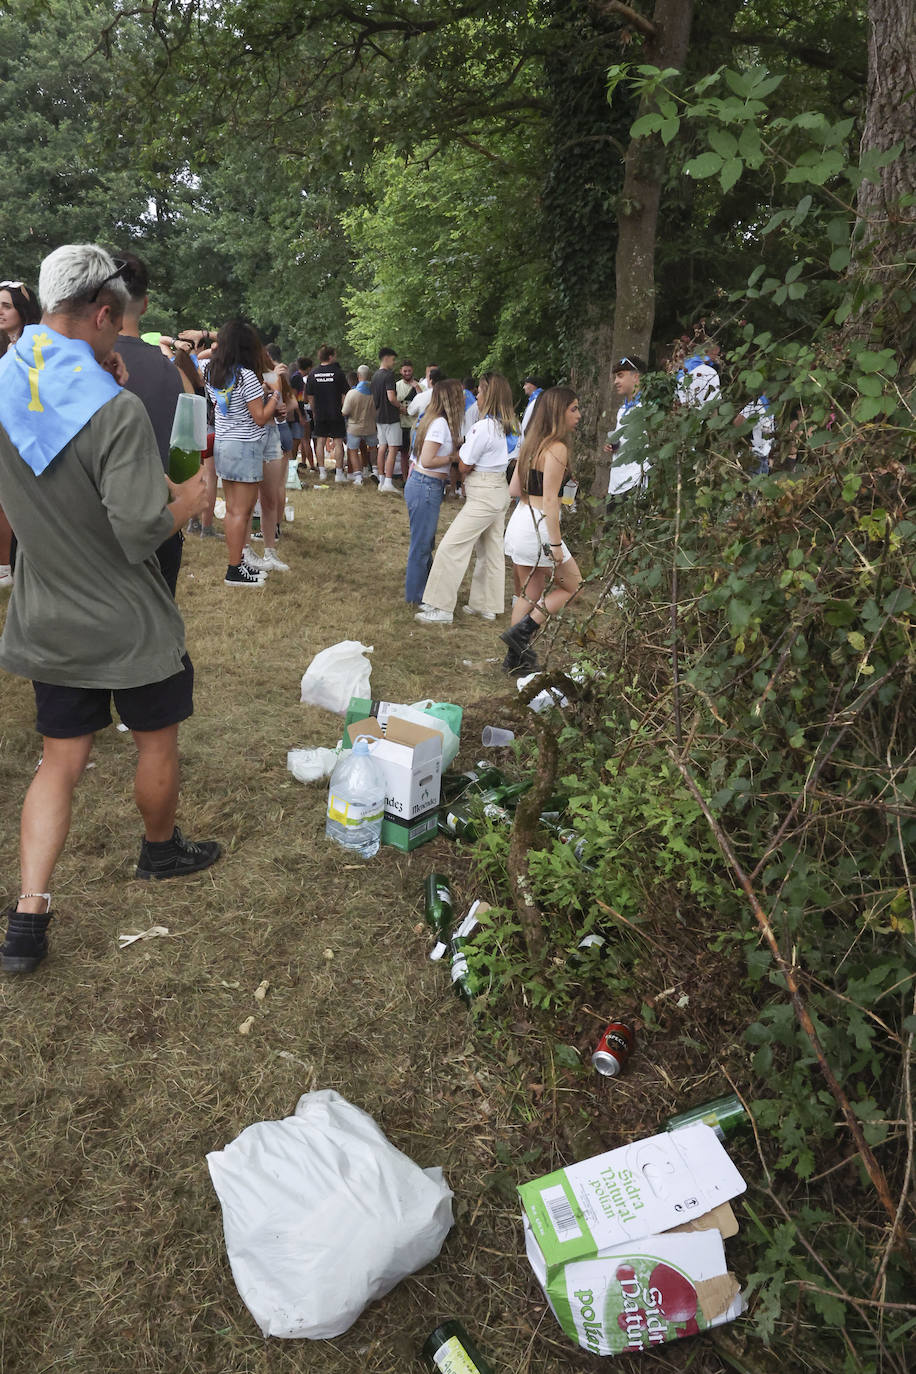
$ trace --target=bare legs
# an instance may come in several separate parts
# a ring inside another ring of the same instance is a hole
[[[43,738],[43,758],[27,791],[21,815],[20,844],[21,892],[26,893],[49,892],[52,874],[70,829],[73,793],[89,759],[94,737],[90,734],[67,739]],[[158,843],[172,838],[179,795],[178,724],[156,731],[132,733],[138,752],[133,796],[144,823],[146,838]],[[44,915],[49,904],[42,896],[20,900],[19,911]]]
[[[265,549],[276,547],[276,529],[282,518],[285,501],[285,481],[288,464],[288,455],[264,463],[262,479],[260,485],[261,517],[261,527]]]
[[[224,523],[224,531],[227,548],[228,561],[231,566],[236,566],[242,561],[242,553],[247,537],[250,522],[258,494],[258,483],[230,481],[223,478],[223,485],[227,508]]]

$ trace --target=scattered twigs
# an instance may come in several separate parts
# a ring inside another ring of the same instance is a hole
[[[601,909],[632,931],[636,935],[650,944],[664,954],[671,953],[668,949],[643,929],[632,922],[612,907],[593,895],[591,900]]]
[[[681,758],[669,749],[669,753],[702,812],[723,855],[748,899],[761,933],[786,984],[798,1021],[810,1042],[827,1085],[841,1110],[870,1179],[891,1222],[892,1228],[888,1244],[891,1248],[899,1247],[916,1275],[916,1261],[906,1242],[906,1230],[902,1223],[903,1207],[894,1204],[884,1171],[866,1141],[860,1124],[843,1089],[830,1067],[801,991],[795,968],[784,958],[771,924],[756,895],[749,879],[741,867],[723,830],[711,812],[690,770]]]

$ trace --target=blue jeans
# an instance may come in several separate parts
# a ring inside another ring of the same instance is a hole
[[[407,562],[405,585],[405,598],[408,603],[417,603],[421,601],[433,560],[433,551],[438,520],[446,484],[442,479],[421,474],[416,468],[411,472],[404,489],[404,497],[408,511],[410,527],[410,543]]]

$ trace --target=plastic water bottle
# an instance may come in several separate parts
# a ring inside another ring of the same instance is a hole
[[[351,750],[342,754],[332,773],[329,788],[325,836],[334,840],[344,848],[358,853],[365,858],[373,857],[379,849],[385,797],[385,777],[381,766],[371,758],[367,736],[358,736]]]

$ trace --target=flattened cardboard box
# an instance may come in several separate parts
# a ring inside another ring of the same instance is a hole
[[[728,1202],[747,1187],[711,1128],[701,1124],[635,1142],[522,1185],[526,1250],[530,1263],[563,1330],[584,1348],[601,1355],[640,1351],[732,1320],[744,1310],[739,1284],[727,1270],[722,1239],[737,1232],[737,1223]]]

